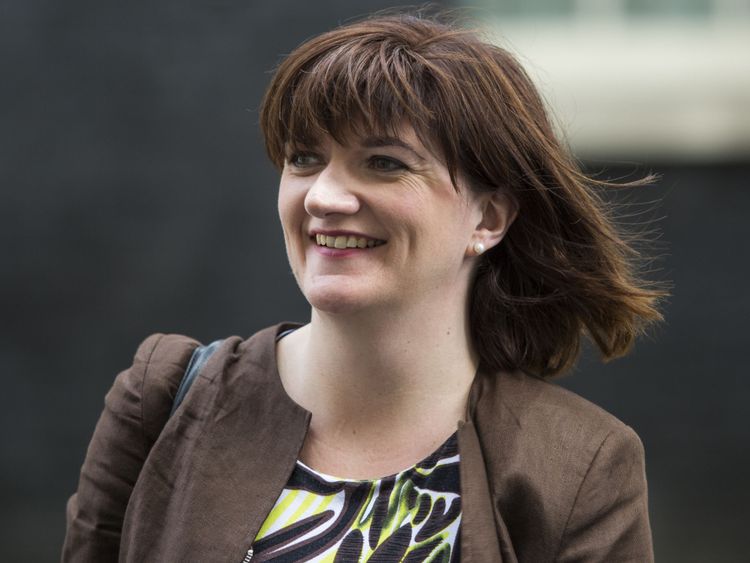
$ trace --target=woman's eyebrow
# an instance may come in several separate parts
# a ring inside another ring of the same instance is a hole
[[[422,156],[408,143],[396,137],[368,137],[360,140],[360,146],[364,148],[372,148],[392,146],[396,146],[407,150],[414,154],[414,156],[421,161],[427,160]]]

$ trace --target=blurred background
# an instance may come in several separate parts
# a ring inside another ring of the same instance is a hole
[[[265,159],[257,124],[260,99],[274,65],[301,41],[351,18],[397,4],[362,0],[243,2],[228,0],[165,0],[150,2],[11,0],[0,4],[0,241],[0,355],[4,403],[0,413],[0,560],[17,562],[58,560],[64,532],[64,503],[76,487],[79,468],[106,392],[118,371],[128,366],[139,342],[152,332],[183,332],[207,341],[233,334],[246,335],[280,320],[305,320],[309,315],[287,265],[275,208],[277,173]],[[674,295],[665,306],[666,322],[641,341],[631,356],[605,365],[588,348],[575,372],[560,383],[601,405],[636,429],[646,446],[652,523],[658,562],[750,562],[746,528],[750,522],[750,427],[746,417],[750,386],[746,359],[750,297],[747,289],[750,191],[750,3],[745,0],[479,0],[437,4],[467,10],[498,42],[517,54],[544,93],[567,140],[588,169],[601,177],[634,179],[651,171],[662,175],[658,185],[629,192],[629,226],[661,231],[652,278],[674,282]]]

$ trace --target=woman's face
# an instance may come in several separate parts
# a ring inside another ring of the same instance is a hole
[[[280,183],[279,210],[289,260],[298,284],[310,304],[319,310],[336,313],[382,307],[398,311],[411,304],[445,307],[453,303],[465,303],[474,260],[470,250],[482,213],[479,198],[466,189],[455,190],[447,168],[420,143],[413,129],[405,127],[398,138],[352,138],[343,146],[327,136],[314,146],[289,146]]]

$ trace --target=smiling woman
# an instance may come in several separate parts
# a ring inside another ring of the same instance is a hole
[[[290,266],[312,310],[308,324],[281,323],[245,339],[234,336],[207,348],[176,334],[150,336],[139,349],[133,366],[117,378],[89,448],[78,490],[68,503],[68,531],[62,559],[68,561],[436,561],[652,561],[643,450],[636,433],[612,416],[544,378],[566,372],[575,362],[583,335],[591,337],[607,360],[625,354],[648,324],[661,318],[655,304],[665,291],[638,278],[637,253],[615,226],[612,212],[598,192],[616,185],[586,177],[556,139],[537,91],[508,52],[453,24],[415,13],[367,18],[316,37],[297,48],[279,65],[264,99],[260,118],[269,156],[281,172],[278,206]]]

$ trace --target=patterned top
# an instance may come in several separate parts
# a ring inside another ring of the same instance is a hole
[[[290,479],[261,528],[254,542],[252,561],[351,563],[435,562],[450,563],[459,561],[461,509],[457,434],[455,433],[432,454],[411,468],[381,479],[360,481],[336,478],[315,471],[298,461]]]

